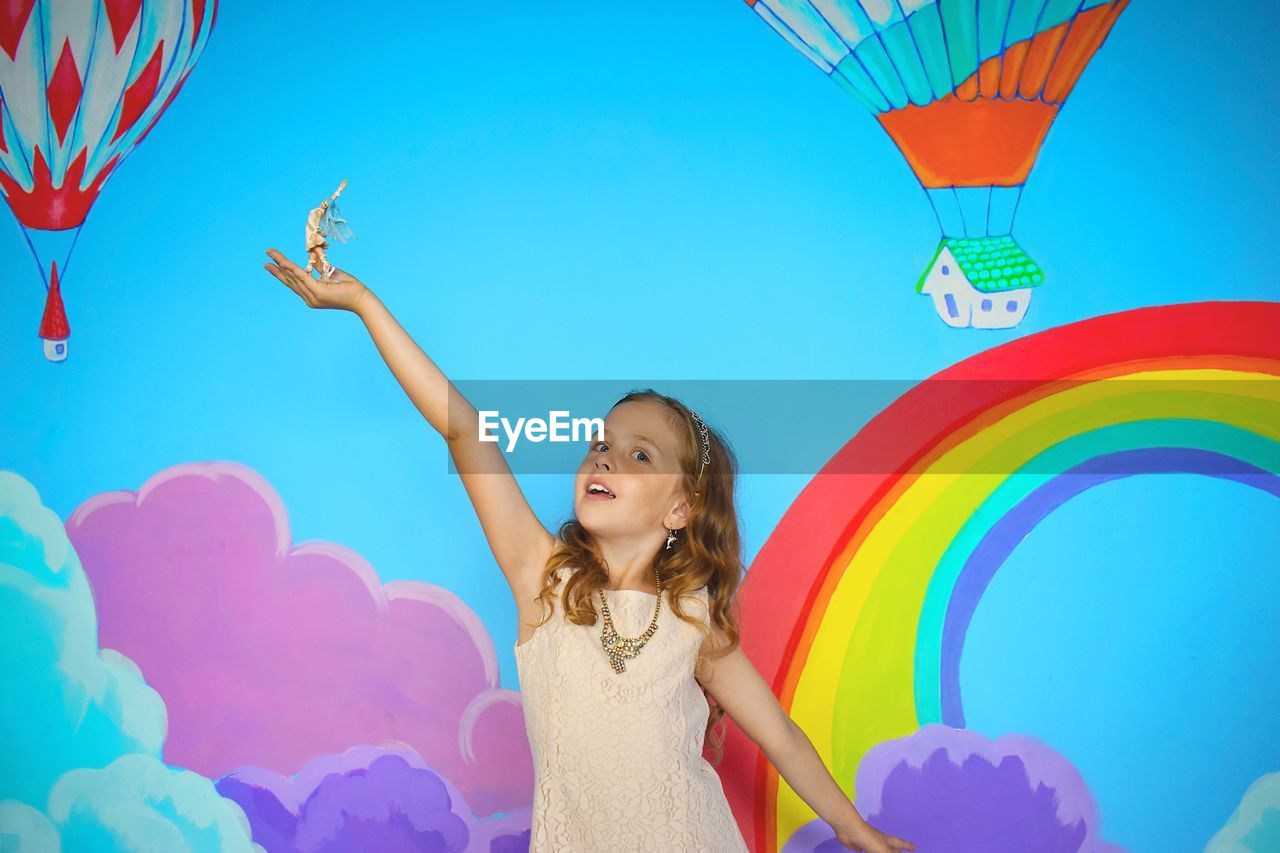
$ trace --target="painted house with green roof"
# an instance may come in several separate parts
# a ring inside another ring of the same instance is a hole
[[[1018,324],[1025,314],[1034,288],[1044,283],[1043,272],[1010,236],[972,238],[944,238],[925,272],[916,284],[916,291],[931,296],[936,310],[942,320],[952,327],[1009,328]]]

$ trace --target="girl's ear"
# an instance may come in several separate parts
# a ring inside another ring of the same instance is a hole
[[[666,521],[669,528],[674,530],[683,528],[688,522],[688,503],[682,499],[668,514]]]

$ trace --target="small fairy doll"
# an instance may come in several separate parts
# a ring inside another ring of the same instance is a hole
[[[348,182],[344,179],[333,194],[318,207],[309,212],[306,225],[306,245],[309,261],[305,271],[309,273],[314,269],[319,271],[323,280],[329,279],[335,268],[328,261],[325,251],[329,244],[327,240],[332,239],[338,242],[346,242],[354,238],[354,234],[341,214],[336,201]]]

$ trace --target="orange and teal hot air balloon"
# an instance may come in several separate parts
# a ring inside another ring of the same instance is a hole
[[[1048,130],[1081,74],[1129,0],[747,0],[748,4],[783,37],[871,111],[901,150],[932,201],[943,237],[916,290],[931,295],[943,321],[955,327],[1005,328],[1015,325],[1025,313],[1032,289],[1044,282],[1043,272],[1012,239],[1012,226],[1021,193]]]
[[[59,273],[64,283],[68,261],[80,231],[105,181],[149,132],[179,92],[207,44],[216,17],[218,0],[4,0],[0,0],[0,192],[19,222],[46,286],[46,308],[39,332],[49,361],[65,360],[70,329],[63,309]]]

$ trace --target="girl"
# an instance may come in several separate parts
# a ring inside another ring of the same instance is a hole
[[[553,535],[541,525],[526,501],[497,443],[479,440],[479,415],[369,289],[340,269],[321,282],[273,249],[265,268],[313,308],[339,308],[358,314],[394,375],[424,417],[443,436],[499,567],[512,589],[520,622],[515,653],[535,771],[531,851],[747,851],[715,771],[701,755],[706,734],[726,712],[760,747],[791,787],[832,827],[845,849],[878,853],[915,849],[913,844],[881,832],[866,822],[834,781],[807,736],[794,724],[737,643],[740,636],[730,611],[742,570],[733,489],[737,463],[723,438],[677,400],[647,390],[626,395],[604,419],[604,440],[592,443],[574,479],[574,516]],[[719,760],[724,732],[713,743]]]

